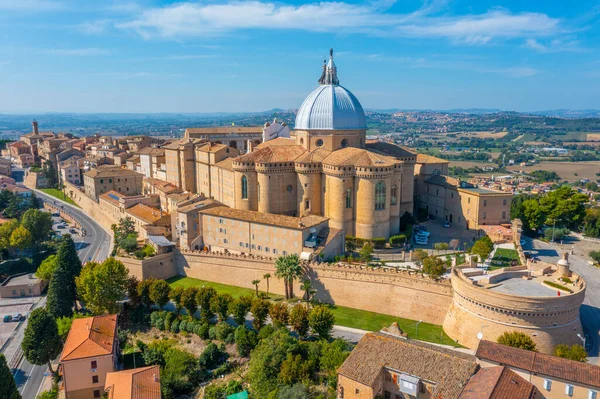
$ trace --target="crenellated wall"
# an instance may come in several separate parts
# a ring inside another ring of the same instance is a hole
[[[388,269],[370,269],[363,267],[311,263],[304,265],[306,275],[311,281],[317,292],[315,297],[327,303],[412,319],[418,318],[430,323],[441,324],[451,302],[452,288],[449,282],[436,282],[413,272]],[[175,263],[177,267],[177,274],[225,284],[249,288],[254,288],[252,281],[256,279],[260,280],[259,289],[266,290],[266,282],[263,277],[267,272],[274,276],[274,259],[257,257],[229,255],[196,251],[184,251],[175,253]],[[279,294],[284,294],[283,282],[273,277],[270,282],[270,291]],[[300,282],[296,282],[294,290],[296,295],[301,297]]]

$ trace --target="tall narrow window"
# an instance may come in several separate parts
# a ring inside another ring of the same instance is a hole
[[[242,176],[241,182],[242,198],[243,199],[248,199],[248,189],[247,178],[246,176]]]
[[[385,209],[386,195],[386,187],[385,182],[381,181],[376,184],[375,193],[375,209],[377,210],[381,210]]]
[[[397,187],[395,184],[391,189],[391,205],[393,205],[397,204]]]
[[[351,208],[352,206],[352,189],[347,189],[346,192],[346,208]]]
[[[260,184],[257,184],[257,196],[259,202],[260,200]]]

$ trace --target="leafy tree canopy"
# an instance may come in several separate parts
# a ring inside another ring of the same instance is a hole
[[[532,338],[525,334],[520,332],[514,331],[510,332],[506,331],[501,335],[497,338],[497,342],[500,344],[532,351],[536,351],[536,345]]]

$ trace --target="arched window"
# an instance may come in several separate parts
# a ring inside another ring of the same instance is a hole
[[[349,144],[348,143],[347,139],[343,139],[342,141],[341,139],[341,147],[345,147]]]
[[[393,185],[391,189],[391,205],[393,205],[397,204],[397,186],[395,185]]]
[[[375,191],[375,209],[377,210],[381,210],[385,209],[386,197],[386,187],[385,182],[381,181],[376,184]]]
[[[347,189],[346,192],[346,208],[351,208],[352,206],[352,191],[351,189]]]
[[[241,183],[242,199],[248,199],[248,187],[247,178],[244,174],[244,176],[242,176]]]

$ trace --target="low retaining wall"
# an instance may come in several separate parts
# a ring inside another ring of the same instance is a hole
[[[442,324],[452,299],[452,289],[449,281],[437,282],[421,276],[415,272],[389,269],[371,269],[361,267],[311,263],[303,265],[306,277],[310,279],[316,292],[315,297],[323,302],[410,319],[420,319],[429,323]],[[274,277],[274,260],[194,251],[175,252],[175,262],[178,274],[214,282],[248,288],[254,288],[252,280],[260,280],[259,289],[266,292],[266,280],[262,277],[267,273],[271,273],[270,292],[283,295],[285,290],[282,281]],[[303,296],[300,287],[301,282],[297,281],[294,286],[295,296]]]
[[[140,281],[151,277],[161,279],[167,279],[176,275],[177,275],[177,269],[175,263],[174,253],[165,253],[141,260],[133,258],[116,256],[115,258],[123,263],[129,270],[129,274],[137,277]]]

